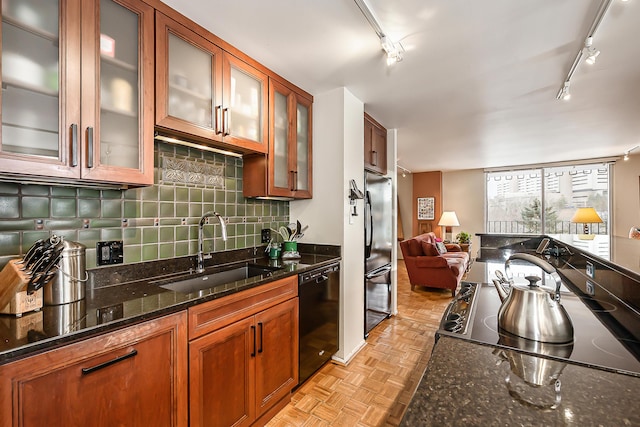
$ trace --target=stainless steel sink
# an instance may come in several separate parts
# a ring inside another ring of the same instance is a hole
[[[263,276],[267,277],[272,275],[274,270],[266,267],[247,264],[241,267],[208,274],[201,274],[194,277],[191,275],[186,279],[178,278],[163,280],[164,283],[159,284],[160,287],[177,292],[187,294],[196,292],[222,285],[246,279],[257,276]]]

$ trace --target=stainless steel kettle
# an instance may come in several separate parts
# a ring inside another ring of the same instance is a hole
[[[562,283],[560,277],[553,266],[547,262],[531,254],[515,253],[505,263],[505,277],[501,277],[500,281],[494,279],[494,284],[500,297],[502,304],[498,312],[498,325],[500,329],[517,336],[536,341],[552,343],[567,343],[573,341],[573,327],[570,317],[560,302],[560,288]],[[541,278],[534,276],[528,276],[529,285],[518,285],[514,284],[510,269],[511,261],[516,259],[526,261],[539,267],[554,278],[556,285],[555,294],[539,287],[537,283]],[[510,291],[505,289],[504,284],[509,284]]]

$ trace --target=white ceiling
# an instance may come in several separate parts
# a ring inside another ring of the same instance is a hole
[[[602,51],[595,65],[580,64],[571,81],[571,101],[556,101],[556,95],[594,19],[602,0],[367,0],[388,36],[401,41],[406,50],[403,61],[388,68],[377,36],[353,0],[164,0],[166,3],[285,78],[314,95],[343,86],[365,103],[365,110],[388,129],[398,128],[398,164],[415,172],[495,167],[616,156],[640,143],[640,0],[614,0],[594,38],[594,47]]]

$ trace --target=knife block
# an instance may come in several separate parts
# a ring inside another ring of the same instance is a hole
[[[41,309],[43,306],[43,289],[41,288],[29,295],[26,291],[17,292],[6,306],[0,310],[0,314],[11,314],[17,316],[21,316],[25,313]]]
[[[19,260],[15,259],[8,262],[0,272],[0,309],[0,313],[4,313],[19,314],[13,310],[17,310],[19,306],[24,306],[26,300],[31,300],[30,296],[25,294],[28,282],[28,277],[24,272],[20,270],[20,265],[16,265]],[[30,306],[38,303],[35,301],[30,301],[25,305]],[[40,302],[40,307],[42,306],[42,302]],[[22,292],[24,296],[20,295]]]

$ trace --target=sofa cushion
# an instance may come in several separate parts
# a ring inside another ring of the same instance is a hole
[[[463,260],[461,259],[452,258],[448,258],[447,263],[452,272],[454,273],[456,277],[460,277],[465,270],[465,264]]]
[[[408,241],[408,247],[409,251],[408,255],[411,256],[420,256],[424,255],[423,249],[420,241],[415,239],[411,239],[409,240]]]
[[[423,256],[415,258],[415,266],[419,268],[445,268],[449,266],[449,261],[443,257],[435,256]],[[454,262],[458,262],[455,259]]]
[[[443,254],[447,253],[447,249],[444,243],[442,242],[436,242],[436,248],[438,252],[438,254]]]
[[[426,241],[422,241],[421,244],[422,250],[424,255],[427,256],[437,256],[440,254],[438,250],[435,245]]]

